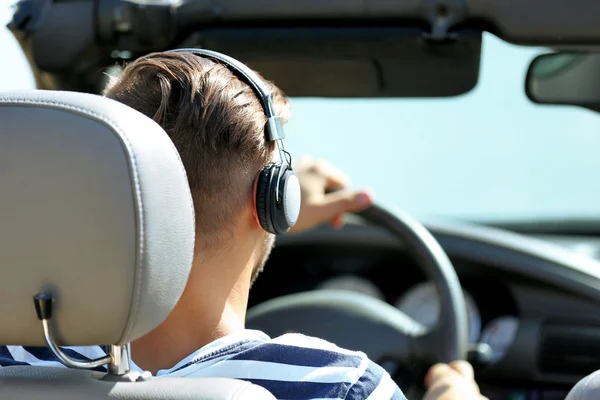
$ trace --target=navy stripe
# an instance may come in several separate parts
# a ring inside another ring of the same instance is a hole
[[[345,367],[358,368],[361,364],[363,358],[359,355],[353,355],[327,350],[294,346],[285,345],[273,343],[266,343],[231,357],[230,360],[241,360],[270,362],[290,365],[312,367]]]
[[[30,365],[28,363],[14,360],[14,358],[6,346],[0,346],[0,366],[4,367],[13,366],[26,366]]]
[[[360,378],[350,389],[346,398],[349,400],[360,399],[367,399],[377,387],[383,378],[385,372],[382,367],[370,361],[367,368]]]
[[[34,356],[40,360],[51,361],[59,361],[51,352],[47,347],[24,347],[23,348]],[[64,353],[70,357],[83,361],[89,361],[89,358],[71,349],[61,348]],[[104,372],[108,371],[106,366],[100,366],[90,370],[93,371]]]
[[[325,383],[303,382],[277,381],[273,380],[253,379],[243,379],[263,387],[272,393],[277,399],[294,400],[305,400],[308,398],[318,398],[345,399],[349,384],[341,382],[339,383]]]

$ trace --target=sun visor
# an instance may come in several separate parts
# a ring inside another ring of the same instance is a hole
[[[189,45],[207,48],[226,53],[246,63],[293,97],[441,97],[461,95],[473,89],[478,82],[481,46],[481,33],[472,31],[461,33],[449,42],[441,43],[429,40],[417,29],[375,27],[377,28],[319,29],[313,27],[309,29],[249,29],[245,32],[241,29],[223,29],[204,31],[202,35],[188,40]]]

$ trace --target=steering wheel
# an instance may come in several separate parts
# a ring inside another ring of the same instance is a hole
[[[250,309],[247,314],[246,324],[248,328],[261,330],[273,337],[290,332],[296,332],[324,339],[344,348],[363,351],[374,361],[393,360],[405,365],[426,367],[438,362],[448,362],[465,358],[467,349],[468,327],[465,301],[461,286],[453,266],[439,243],[423,225],[406,213],[377,205],[357,214],[369,223],[384,228],[405,244],[408,251],[436,287],[440,301],[440,317],[436,326],[429,330],[396,308],[380,300],[358,293],[333,290],[318,290],[283,296],[269,300]]]

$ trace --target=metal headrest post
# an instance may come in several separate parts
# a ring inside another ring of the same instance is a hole
[[[79,369],[91,369],[106,365],[108,372],[107,378],[111,380],[140,381],[145,381],[151,379],[151,375],[148,371],[141,374],[132,372],[130,368],[130,352],[129,345],[112,345],[108,346],[106,356],[87,361],[78,360],[69,356],[60,349],[55,339],[50,326],[50,320],[52,319],[53,303],[53,296],[45,292],[41,292],[33,296],[36,313],[39,320],[41,320],[45,339],[48,348],[53,355],[62,363],[67,367]]]

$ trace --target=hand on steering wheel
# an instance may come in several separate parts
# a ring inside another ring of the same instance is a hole
[[[289,233],[297,233],[307,230],[324,223],[328,223],[337,228],[341,228],[344,222],[343,214],[350,212],[360,212],[372,205],[374,195],[368,190],[345,190],[349,184],[349,179],[345,174],[327,162],[307,157],[303,157],[294,165],[294,169],[299,179],[302,196],[301,211],[296,225],[291,229]]]
[[[489,400],[481,394],[478,386],[474,379],[474,371],[470,364],[463,361],[456,361],[449,364],[435,364],[428,372],[425,379],[425,383],[427,387],[427,391],[424,396],[423,400]]]

